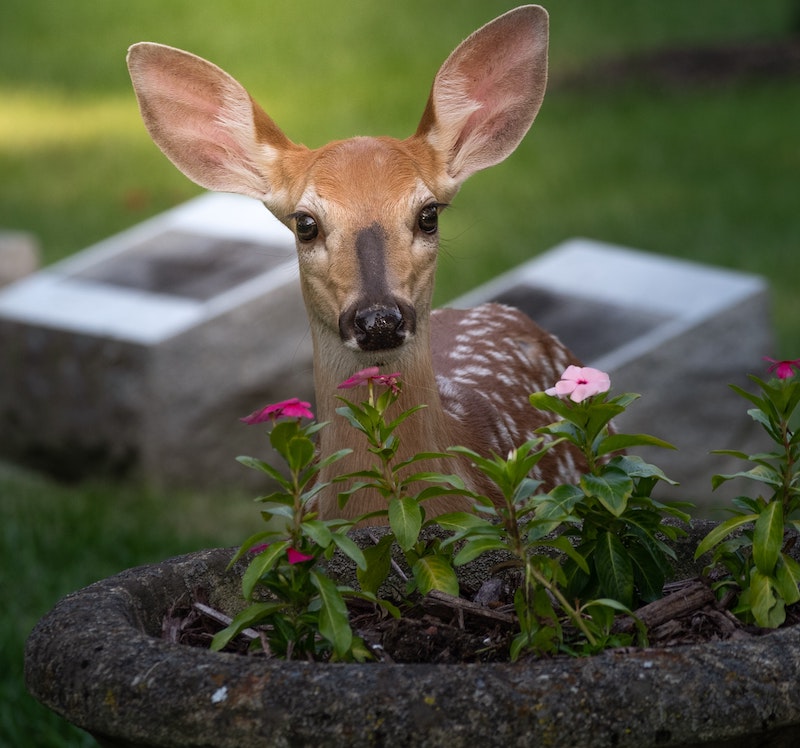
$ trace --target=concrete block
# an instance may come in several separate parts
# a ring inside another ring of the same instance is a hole
[[[731,383],[750,388],[747,373],[766,374],[762,357],[773,352],[773,333],[770,319],[768,285],[761,277],[637,251],[583,239],[573,239],[492,280],[452,302],[449,306],[468,307],[491,299],[517,306],[570,347],[585,363],[610,373],[614,392],[632,391],[643,395],[617,422],[624,431],[649,433],[673,443],[679,450],[643,449],[635,451],[659,466],[682,486],[659,492],[668,498],[693,500],[704,515],[727,503],[732,495],[751,493],[747,482],[738,481],[711,493],[711,475],[741,470],[744,463],[708,453],[712,450],[732,448],[754,453],[769,446],[762,432],[745,413],[749,405],[726,386]]]
[[[268,448],[262,428],[244,426],[237,419],[272,401],[312,393],[311,350],[307,320],[297,280],[296,258],[292,234],[255,200],[210,193],[111,238],[63,262],[40,271],[0,292],[0,454],[69,478],[104,474],[141,475],[157,485],[247,486],[258,476],[235,462],[237,454],[263,455]]]
[[[25,232],[0,230],[0,288],[26,276],[36,271],[40,264],[40,255],[38,243],[33,235]]]

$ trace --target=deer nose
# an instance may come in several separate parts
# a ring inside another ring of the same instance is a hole
[[[373,305],[356,311],[353,321],[356,342],[362,350],[370,351],[390,349],[399,347],[404,342],[406,335],[404,318],[398,306]]]
[[[384,301],[368,303],[355,303],[342,313],[339,320],[340,336],[344,342],[354,342],[361,351],[375,351],[395,349],[403,345],[409,336],[415,332],[416,316],[412,305],[392,299]]]

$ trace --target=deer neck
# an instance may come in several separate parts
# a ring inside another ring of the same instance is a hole
[[[357,354],[343,348],[337,335],[312,327],[315,358],[315,388],[317,417],[320,422],[327,422],[319,437],[319,452],[323,457],[341,449],[352,449],[349,455],[321,471],[320,479],[326,483],[338,475],[369,469],[378,465],[377,458],[368,451],[365,435],[352,427],[346,419],[334,411],[342,405],[339,396],[358,404],[367,399],[367,386],[349,390],[337,389],[340,383],[365,367],[375,365],[381,361],[365,361],[362,354]],[[423,406],[403,422],[394,433],[401,439],[397,460],[404,460],[419,452],[443,452],[449,447],[460,442],[454,420],[443,410],[432,365],[429,322],[419,319],[416,335],[380,369],[382,373],[399,373],[402,385],[400,396],[386,416],[390,420],[396,418],[401,412],[417,406]],[[350,518],[384,506],[386,501],[364,489],[351,498],[342,514]],[[344,489],[340,483],[320,493],[319,508],[323,516],[333,516],[337,493]],[[450,473],[455,471],[455,460],[431,459],[417,465],[412,469]]]

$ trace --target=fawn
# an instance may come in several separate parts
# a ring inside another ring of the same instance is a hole
[[[330,143],[315,150],[291,142],[239,83],[215,65],[189,53],[158,44],[140,43],[129,48],[128,65],[144,122],[155,143],[183,173],[205,189],[245,194],[259,200],[295,234],[302,291],[309,318],[313,349],[317,418],[331,423],[319,433],[321,454],[350,446],[354,452],[335,466],[337,474],[370,468],[371,460],[358,433],[335,414],[337,385],[362,368],[377,366],[401,373],[403,385],[399,406],[426,405],[398,429],[405,453],[442,451],[458,443],[483,454],[505,454],[551,419],[530,407],[527,394],[551,386],[574,357],[563,345],[516,309],[487,303],[470,310],[430,309],[438,247],[438,217],[469,175],[508,158],[530,128],[543,99],[547,76],[548,16],[542,7],[530,5],[511,10],[473,33],[453,51],[438,72],[416,133],[403,141],[387,137],[358,137]],[[353,517],[385,506],[381,497],[360,490],[340,509],[335,487],[319,494],[319,515]],[[559,444],[539,463],[536,476],[548,486],[575,478],[576,454]],[[492,494],[481,475],[464,459],[431,460],[426,469],[459,474],[470,489]],[[425,503],[427,516],[471,506],[465,498],[439,497]]]

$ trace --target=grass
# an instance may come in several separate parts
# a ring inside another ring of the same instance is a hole
[[[656,48],[787,37],[798,18],[793,0],[732,4],[728,1],[554,0],[550,4],[552,86],[533,131],[509,161],[471,179],[446,215],[437,300],[443,301],[569,237],[579,235],[763,274],[772,282],[779,350],[765,353],[793,357],[800,353],[800,299],[794,287],[800,274],[800,215],[796,183],[800,158],[795,131],[800,112],[796,79],[744,80],[722,86],[662,88],[643,81],[576,89],[557,85],[560,77],[601,60]],[[312,146],[357,133],[409,134],[416,126],[433,74],[450,49],[474,28],[515,3],[479,0],[451,4],[412,0],[392,7],[364,0],[335,4],[314,0],[230,0],[224,4],[198,0],[142,0],[128,4],[49,0],[4,0],[0,36],[0,227],[32,231],[39,239],[48,264],[199,193],[152,145],[141,126],[124,65],[124,49],[143,38],[187,48],[218,63],[240,79],[293,138]],[[61,595],[123,568],[203,546],[233,544],[243,536],[251,511],[247,501],[195,494],[159,494],[133,486],[99,484],[67,486],[0,464],[0,566],[7,609],[0,622],[0,744],[21,748],[93,745],[88,738],[34,702],[22,688],[22,645],[31,626]]]
[[[33,701],[22,686],[22,645],[33,625],[62,595],[124,569],[204,547],[236,545],[250,531],[257,516],[248,500],[175,492],[167,495],[133,486],[116,486],[100,483],[65,486],[0,462],[0,555],[3,571],[4,613],[0,621],[0,659],[3,675],[0,679],[0,745],[18,748],[58,748],[62,746],[95,745],[88,737]]]

